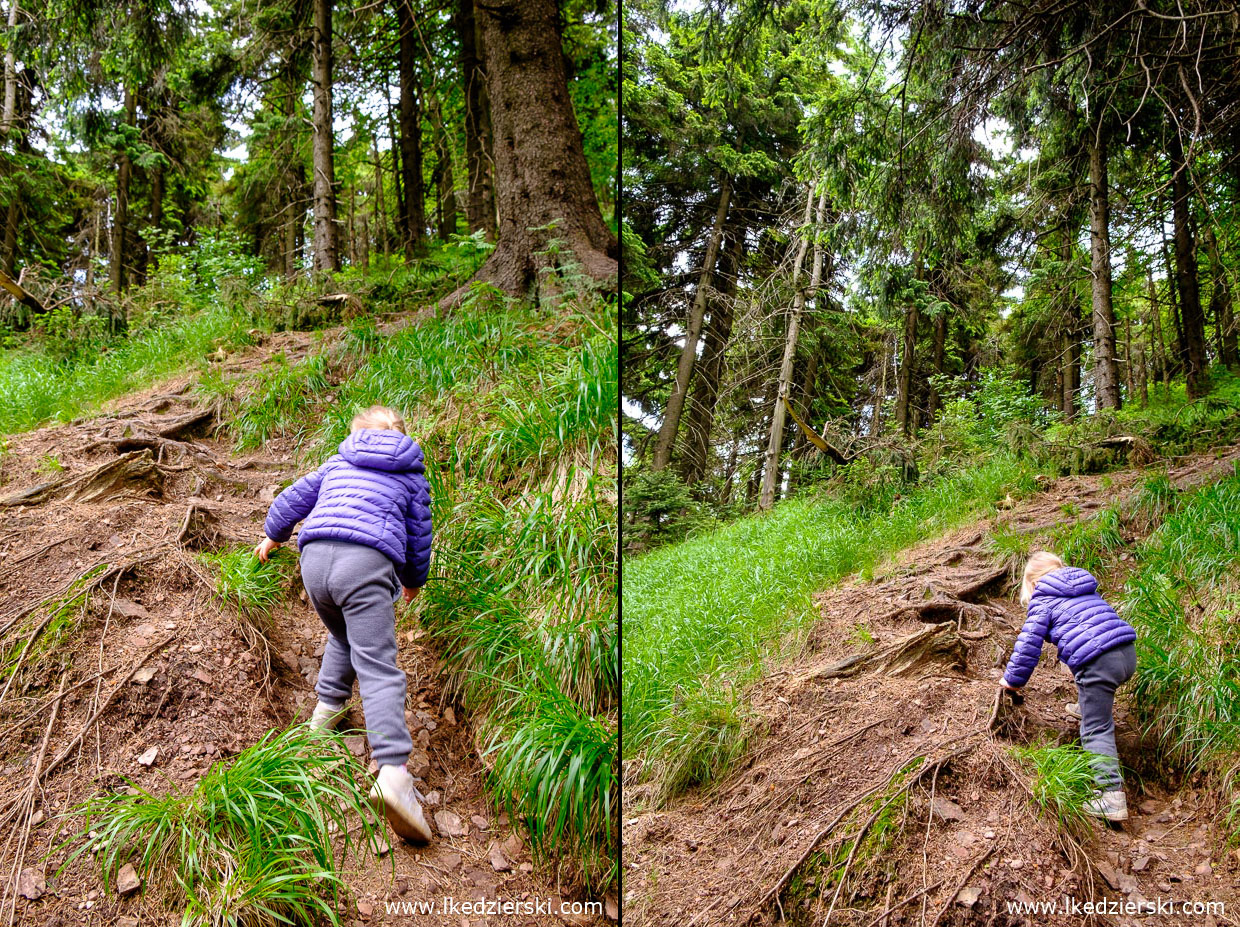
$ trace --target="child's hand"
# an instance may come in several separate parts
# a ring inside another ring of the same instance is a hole
[[[280,547],[280,543],[272,540],[270,538],[264,537],[263,541],[255,548],[254,553],[257,558],[262,562],[267,562],[270,554]]]
[[[410,603],[416,598],[417,598],[420,592],[420,587],[416,588],[403,587],[403,602]]]

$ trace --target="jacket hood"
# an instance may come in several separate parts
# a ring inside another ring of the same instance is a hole
[[[349,463],[358,467],[389,472],[424,472],[423,455],[420,446],[409,437],[397,431],[364,429],[351,433],[339,446],[339,453]]]
[[[1072,597],[1095,594],[1097,589],[1097,580],[1086,570],[1074,567],[1065,567],[1051,572],[1038,580],[1033,592],[1033,597],[1045,595],[1063,597]]]

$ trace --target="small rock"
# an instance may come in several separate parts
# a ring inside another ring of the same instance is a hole
[[[118,917],[114,923],[114,927],[139,927],[139,920],[135,917]]]
[[[441,796],[438,790],[427,793],[424,797],[424,804],[428,807],[436,807],[440,805],[441,801]]]
[[[1131,868],[1135,872],[1140,872],[1145,870],[1148,866],[1150,860],[1150,856],[1140,856],[1134,860]]]
[[[511,859],[519,856],[523,849],[523,845],[520,836],[514,832],[509,835],[502,844],[502,849],[506,856]]]
[[[443,717],[446,723],[450,725],[456,725],[456,718],[454,709],[450,706],[445,708]]]
[[[1213,870],[1209,860],[1196,865],[1194,872],[1200,876],[1209,876],[1213,874]]]
[[[209,686],[213,681],[213,677],[203,669],[199,668],[194,671],[191,675],[191,677]]]
[[[987,829],[983,835],[986,840],[994,839],[996,835],[994,831]]]
[[[1141,813],[1148,815],[1152,815],[1157,814],[1163,810],[1165,806],[1162,802],[1154,799],[1148,799],[1141,802],[1139,806]]]
[[[960,889],[956,896],[955,902],[967,908],[971,908],[976,904],[980,897],[981,891],[978,887],[971,885],[966,885]]]
[[[958,821],[962,820],[964,816],[962,808],[956,803],[949,799],[936,797],[931,804],[931,808],[932,814],[937,816],[945,822]]]
[[[532,863],[526,862],[522,862],[519,866],[520,871],[526,873],[533,873],[533,867]]]
[[[31,815],[30,822],[31,827],[36,826],[45,821],[45,815],[42,809],[38,809]]]
[[[138,669],[131,677],[131,681],[138,685],[145,685],[150,682],[156,672],[155,668],[149,666],[145,666]]]
[[[113,602],[113,607],[116,612],[127,619],[145,619],[150,617],[149,612],[140,604],[131,600],[118,598]]]
[[[140,887],[141,881],[131,864],[127,864],[122,867],[117,876],[116,887],[120,894],[125,895],[131,894]]]
[[[459,854],[453,853],[445,853],[438,859],[444,867],[449,871],[453,871],[462,864],[462,858]]]
[[[605,916],[608,920],[615,921],[619,920],[617,899],[609,894],[604,899],[604,912]]]
[[[1108,862],[1104,861],[1100,861],[1097,865],[1098,870],[1108,884],[1114,889],[1120,889],[1120,878],[1114,867]]]
[[[205,647],[200,643],[196,643],[189,646],[188,651],[189,653],[194,654],[201,653]]]
[[[373,913],[374,908],[372,902],[360,899],[356,903],[357,909],[362,918],[369,919]]]
[[[346,746],[353,755],[360,757],[364,754],[365,746],[365,737],[362,735],[351,735],[344,738]]]
[[[1023,868],[1025,864],[1024,860],[1017,858],[1009,861],[1009,865],[1011,869],[1016,870]]]
[[[151,746],[137,758],[137,763],[142,766],[149,767],[153,765],[158,757],[159,751],[158,746]]]
[[[445,810],[435,812],[434,818],[438,829],[440,833],[450,837],[462,837],[468,835],[468,828],[455,813]]]
[[[476,814],[471,816],[470,821],[481,831],[485,831],[489,830],[489,822],[482,816]]]
[[[504,855],[498,843],[492,842],[489,852],[489,860],[494,870],[498,872],[506,872],[511,871],[511,865]]]
[[[18,880],[18,894],[30,900],[35,900],[43,896],[46,892],[46,882],[43,870],[32,867],[27,867],[20,872]]]
[[[411,753],[407,761],[407,768],[411,776],[418,778],[425,779],[429,776],[430,770],[430,760],[427,751],[420,749],[414,749]]]

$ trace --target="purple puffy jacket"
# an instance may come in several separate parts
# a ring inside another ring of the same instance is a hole
[[[432,535],[429,486],[425,477],[422,450],[416,442],[400,432],[366,429],[351,433],[339,446],[339,452],[316,470],[284,489],[273,502],[264,525],[266,536],[277,542],[287,542],[297,521],[307,519],[298,536],[299,549],[313,540],[330,539],[365,545],[380,551],[394,561],[403,586],[418,589],[427,581]]]
[[[1074,671],[1103,653],[1136,640],[1136,633],[1097,592],[1097,581],[1087,570],[1067,566],[1047,574],[1036,583],[1028,608],[1026,620],[1017,639],[1003,681],[1014,687],[1025,686],[1038,663],[1044,642],[1048,640],[1057,646],[1059,659]]]

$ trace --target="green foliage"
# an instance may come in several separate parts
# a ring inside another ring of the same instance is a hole
[[[1034,800],[1041,812],[1057,823],[1060,828],[1081,833],[1087,826],[1089,818],[1084,809],[1085,803],[1096,795],[1095,772],[1093,756],[1076,744],[1057,745],[1039,744],[1034,746],[1009,748],[1013,756],[1033,773],[1032,790]]]
[[[291,437],[300,445],[313,426],[312,411],[331,386],[327,358],[321,354],[313,354],[291,366],[283,354],[276,354],[267,362],[257,376],[255,389],[242,404],[234,423],[237,448],[243,450],[257,448],[276,436]]]
[[[1125,538],[1122,530],[1120,512],[1116,506],[1101,509],[1093,518],[1060,527],[1052,533],[1050,549],[1057,553],[1065,563],[1099,574],[1105,569],[1114,553],[1125,546]]]
[[[859,571],[864,575],[891,553],[952,527],[998,501],[1021,479],[1023,465],[1005,456],[915,488],[885,510],[858,511],[850,500],[830,496],[798,498],[784,503],[765,515],[738,520],[709,533],[625,560],[625,663],[623,704],[626,757],[641,761],[642,777],[655,782],[664,797],[688,782],[706,781],[722,772],[744,734],[729,700],[696,701],[725,678],[738,689],[757,678],[770,661],[779,658],[782,646],[817,617],[811,595],[824,585]],[[694,715],[711,719],[709,730],[693,730]]]
[[[935,436],[960,451],[969,452],[1010,446],[1014,430],[1022,427],[1035,428],[1047,425],[1054,417],[1039,398],[1030,393],[1027,383],[1016,379],[1012,370],[1003,368],[986,368],[977,382],[962,378],[931,377],[936,389],[948,399],[934,428]]]
[[[676,473],[668,467],[658,471],[639,467],[629,467],[624,470],[625,544],[631,548],[637,545],[685,538],[696,528],[710,522],[690,495],[688,489]]]
[[[287,547],[274,550],[265,564],[256,557],[252,548],[241,547],[221,552],[202,552],[197,559],[216,570],[216,592],[220,600],[236,609],[238,613],[262,629],[269,622],[273,609],[287,596],[297,563],[297,556]]]
[[[1160,735],[1170,761],[1183,768],[1223,775],[1240,761],[1240,660],[1234,628],[1240,609],[1240,592],[1233,576],[1240,553],[1240,474],[1181,497],[1179,510],[1166,516],[1161,526],[1136,550],[1136,568],[1126,583],[1121,613],[1138,629],[1138,667],[1132,683],[1133,705],[1142,721]]]
[[[111,890],[120,867],[131,861],[145,882],[158,890],[172,907],[183,910],[182,924],[188,926],[341,922],[338,912],[345,883],[343,864],[351,856],[362,861],[372,853],[382,829],[367,801],[364,772],[351,757],[341,735],[296,726],[282,732],[271,732],[230,761],[216,762],[189,793],[172,790],[159,795],[136,787],[129,793],[96,796],[74,810],[83,827],[79,845],[61,870],[80,858],[96,853],[106,888]]]

